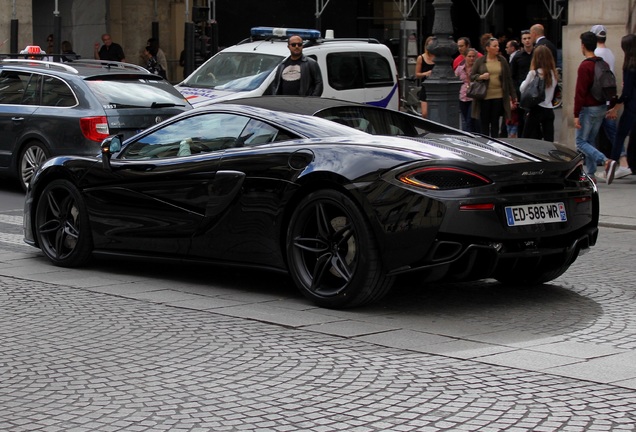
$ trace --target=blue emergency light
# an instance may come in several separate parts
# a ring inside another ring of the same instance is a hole
[[[311,29],[289,28],[263,27],[253,27],[251,30],[251,36],[258,38],[287,38],[296,35],[306,40],[314,40],[320,38],[321,34],[319,30]]]

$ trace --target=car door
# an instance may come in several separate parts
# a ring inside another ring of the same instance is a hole
[[[240,136],[250,117],[216,112],[204,112],[177,118],[128,142],[120,154],[111,159],[110,169],[98,164],[91,172],[85,184],[98,186],[86,187],[85,192],[91,213],[91,223],[94,233],[94,244],[96,249],[126,250],[173,256],[182,256],[187,254],[202,222],[221,212],[226,194],[236,190],[235,184],[241,182],[241,176],[231,175],[217,179],[217,172],[224,149],[240,145]]]
[[[16,143],[27,129],[32,115],[38,107],[40,95],[39,83],[39,75],[26,72],[6,70],[0,72],[0,168],[9,168],[13,154],[16,150]]]

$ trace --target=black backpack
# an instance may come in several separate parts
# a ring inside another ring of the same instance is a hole
[[[591,89],[591,95],[598,101],[608,103],[611,105],[615,104],[617,96],[617,86],[616,79],[607,62],[606,62],[600,57],[597,57],[589,59],[595,62],[594,79]]]

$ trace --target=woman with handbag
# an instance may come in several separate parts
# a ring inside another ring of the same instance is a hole
[[[435,63],[435,55],[428,50],[429,44],[434,41],[434,36],[429,36],[426,40],[424,46],[424,53],[417,57],[416,66],[416,72],[415,77],[422,80],[421,90],[418,93],[421,106],[421,113],[423,118],[428,118],[428,111],[427,96],[424,84],[424,80],[431,76]]]
[[[459,101],[462,121],[462,130],[469,132],[479,132],[480,130],[479,124],[471,115],[472,98],[467,95],[467,92],[470,86],[470,77],[471,71],[477,57],[477,51],[470,47],[466,52],[464,59],[457,67],[455,70],[455,75],[459,77],[463,84],[460,88],[459,95],[460,103]]]
[[[508,62],[499,52],[499,43],[497,38],[491,37],[485,44],[486,55],[477,59],[471,71],[471,88],[476,80],[487,84],[487,90],[483,99],[477,99],[473,96],[472,111],[472,117],[480,120],[481,128],[481,133],[495,138],[499,138],[500,124],[500,118],[510,119],[512,108],[516,103],[516,91],[514,87]]]
[[[522,95],[527,91],[535,90],[530,87],[538,84],[544,86],[545,95],[543,100],[535,106],[527,110],[524,129],[521,136],[525,138],[529,138],[542,139],[548,141],[554,141],[554,122],[555,116],[552,102],[557,84],[557,73],[553,55],[547,46],[543,45],[535,47],[531,62],[530,69],[527,76],[520,86],[520,91]],[[540,80],[534,80],[538,73]]]

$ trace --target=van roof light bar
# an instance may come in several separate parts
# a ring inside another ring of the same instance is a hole
[[[321,38],[321,31],[314,29],[290,28],[268,27],[260,26],[262,27],[253,27],[250,33],[253,38],[264,39],[279,38],[286,39],[294,35],[299,36],[305,40],[313,40]]]

